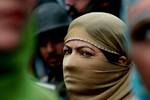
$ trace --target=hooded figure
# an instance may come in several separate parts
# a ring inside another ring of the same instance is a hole
[[[38,29],[36,33],[36,37],[38,37],[37,46],[37,52],[35,56],[34,64],[33,66],[35,70],[35,74],[36,74],[38,79],[40,79],[40,81],[52,84],[52,85],[56,86],[56,90],[57,88],[59,92],[62,97],[64,97],[66,96],[65,92],[66,94],[63,78],[63,71],[62,66],[63,54],[64,38],[67,33],[67,29],[71,20],[71,19],[68,15],[66,10],[58,4],[56,3],[52,3],[52,2],[50,3],[46,3],[41,5],[35,9],[34,14],[37,18],[38,25]],[[43,70],[43,71],[41,70],[42,68]],[[52,9],[54,10],[51,10]]]
[[[36,58],[34,62],[35,71],[37,75],[38,78],[42,80],[43,77],[47,77],[49,79],[44,80],[44,82],[55,83],[53,84],[63,81],[62,67],[63,51],[64,42],[64,38],[67,33],[67,29],[71,20],[71,19],[67,14],[66,10],[58,4],[56,3],[45,3],[36,8],[34,14],[37,17],[38,27],[36,34],[36,36],[38,39],[37,43],[37,47]],[[38,70],[42,72],[42,71],[38,69],[44,68],[45,73],[43,73],[47,75],[43,75],[38,72]],[[39,61],[41,61],[41,66],[38,65]],[[51,12],[49,11],[52,9],[53,9]]]
[[[86,14],[72,21],[69,27],[68,32],[65,38],[64,54],[63,65],[64,76],[65,84],[69,94],[71,100],[116,100],[129,99],[131,95],[130,96],[129,80],[129,76],[131,68],[132,65],[127,53],[128,53],[128,44],[127,37],[124,31],[125,28],[126,30],[126,26],[123,21],[113,15],[106,13],[100,12],[102,13],[94,12],[96,13],[92,13]]]

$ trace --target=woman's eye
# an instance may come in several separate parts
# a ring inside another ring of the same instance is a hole
[[[63,47],[65,48],[63,49],[64,55],[68,55],[72,53],[72,50],[68,48]]]
[[[80,54],[85,57],[89,57],[93,56],[93,54],[89,52],[81,51],[81,53]]]

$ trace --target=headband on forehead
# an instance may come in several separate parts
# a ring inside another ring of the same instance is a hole
[[[119,55],[120,54],[116,52],[108,49],[93,42],[89,40],[82,38],[72,38],[74,37],[67,39],[65,42],[65,44],[70,41],[77,40],[86,42],[93,45],[98,48],[108,52],[111,53]]]
[[[119,55],[126,55],[125,51],[127,51],[128,47],[124,45],[122,41],[128,42],[126,40],[126,36],[124,32],[124,28],[126,28],[126,26],[123,21],[118,18],[115,16],[111,14],[102,12],[93,12],[95,13],[90,13],[83,15],[76,19],[72,21],[69,27],[68,32],[64,40],[65,40],[65,42],[72,40],[80,40],[85,41],[101,49],[110,53],[116,54]]]

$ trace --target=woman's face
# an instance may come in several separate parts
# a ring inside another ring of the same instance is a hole
[[[33,9],[33,8],[35,5],[36,4],[36,0],[0,0],[0,51],[8,51],[16,48],[20,42],[21,37],[21,33],[22,33],[24,27],[29,15]]]
[[[95,71],[99,69],[99,65],[100,65],[99,61],[102,60],[106,60],[106,59],[101,51],[96,47],[86,42],[78,40],[74,40],[67,42],[64,47],[64,55],[63,64],[64,78],[67,89],[72,89],[74,86],[77,90],[79,88],[77,87],[84,84],[84,82],[88,82],[88,83],[93,82],[92,79],[95,80],[96,77],[94,76],[99,76],[94,72],[92,71],[96,70]],[[92,80],[89,80],[91,81],[86,80],[88,78]],[[92,84],[94,83],[90,83]]]

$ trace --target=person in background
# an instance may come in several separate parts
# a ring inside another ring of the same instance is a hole
[[[124,30],[127,28],[124,22],[112,14],[100,12],[92,12],[94,13],[89,13],[81,16],[72,21],[69,27],[68,32],[65,38],[64,54],[63,65],[64,78],[66,87],[67,88],[70,100],[120,100],[125,99],[129,100],[132,96],[131,94],[131,90],[129,86],[129,77],[131,70],[132,66],[132,62],[128,54],[128,40]]]
[[[58,100],[58,98],[54,92],[50,91],[48,91],[34,83],[30,78],[28,73],[27,72],[27,66],[29,66],[29,59],[32,51],[33,41],[32,37],[34,32],[33,19],[31,21],[27,22],[30,18],[30,15],[37,2],[36,0],[0,0],[0,99],[3,100]]]
[[[150,35],[150,1],[148,0],[133,0],[135,1],[130,1],[128,11],[128,21],[129,31],[131,39],[131,54],[132,58],[136,65],[135,66],[133,73],[131,77],[131,85],[133,92],[134,97],[135,95],[135,100],[146,100],[150,99],[150,78],[149,80],[150,72]]]
[[[65,0],[65,4],[66,8],[67,9],[70,16],[72,16],[73,19],[82,15],[86,13],[93,12],[105,12],[110,13],[119,17],[120,17],[121,2],[122,4],[121,0],[114,0],[116,1],[112,0]]]
[[[38,26],[36,37],[38,37],[37,46],[37,51],[36,58],[34,62],[34,67],[36,74],[37,78],[41,80],[42,82],[49,83],[55,85],[59,92],[62,97],[66,96],[65,92],[65,88],[63,78],[62,62],[63,58],[63,54],[64,38],[67,33],[67,29],[71,19],[68,15],[66,10],[58,4],[56,3],[46,3],[41,5],[37,8],[36,8],[34,13],[37,18]],[[43,69],[43,75],[41,74],[40,69]],[[39,64],[40,63],[42,64]]]

